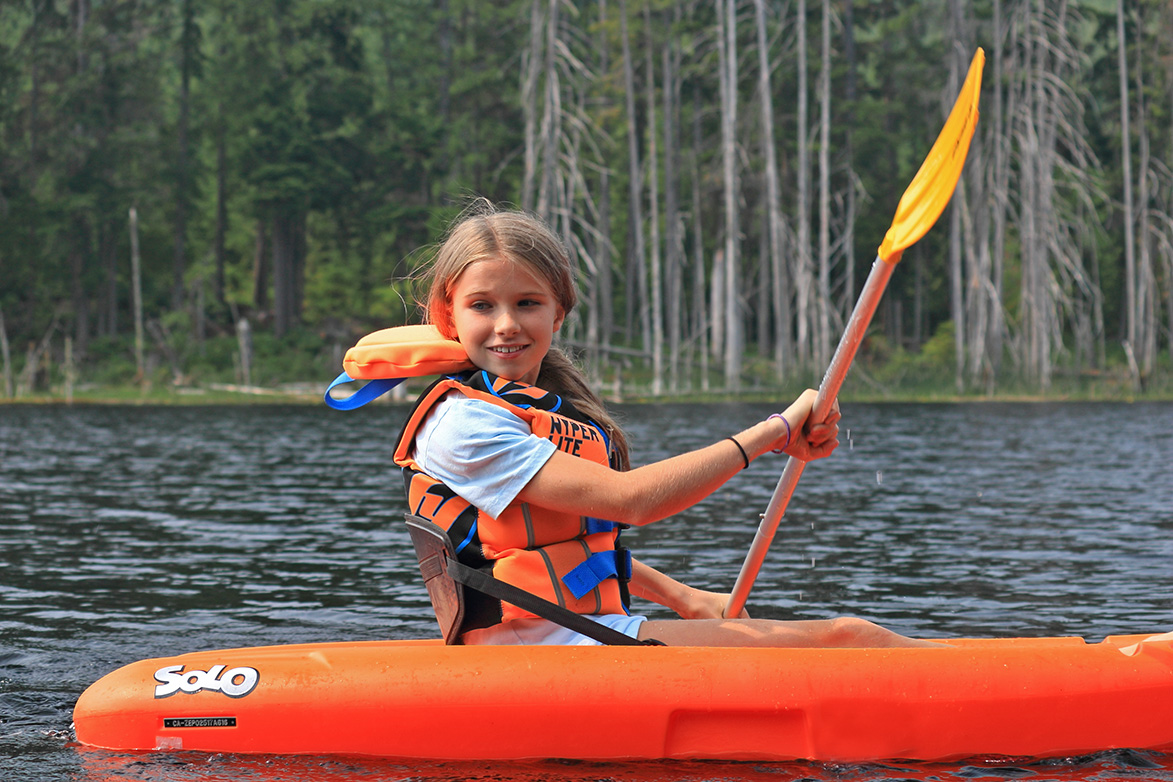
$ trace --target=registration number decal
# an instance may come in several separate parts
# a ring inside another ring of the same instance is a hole
[[[236,717],[178,717],[174,718],[164,718],[164,728],[210,728],[233,727],[237,727],[237,721]]]

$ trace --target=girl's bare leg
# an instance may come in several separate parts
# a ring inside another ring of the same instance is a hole
[[[639,634],[640,639],[654,638],[669,646],[685,646],[845,648],[943,647],[935,642],[905,637],[866,620],[852,617],[834,619],[785,621],[742,619],[649,620],[642,625]]]

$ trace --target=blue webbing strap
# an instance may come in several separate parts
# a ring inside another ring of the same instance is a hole
[[[607,578],[618,576],[619,558],[624,558],[623,566],[626,579],[631,578],[631,554],[626,548],[618,551],[608,551],[595,553],[562,577],[562,581],[575,598],[580,599]]]
[[[605,520],[592,517],[586,517],[585,521],[586,531],[587,535],[610,532],[620,525],[615,522]]]
[[[324,394],[324,401],[330,407],[336,410],[347,411],[357,409],[384,394],[403,382],[404,378],[391,378],[371,380],[349,397],[342,399],[333,398],[330,392],[338,385],[355,381],[344,371],[329,385]]]

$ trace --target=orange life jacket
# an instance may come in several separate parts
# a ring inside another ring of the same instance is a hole
[[[630,554],[617,543],[622,524],[559,512],[515,501],[495,519],[468,503],[441,482],[421,471],[411,455],[415,435],[431,408],[446,394],[453,391],[506,408],[526,423],[534,434],[552,441],[561,451],[605,465],[609,464],[610,446],[604,431],[556,395],[527,384],[506,380],[475,369],[459,342],[445,339],[432,325],[390,328],[368,335],[346,353],[343,372],[329,388],[360,378],[371,381],[348,400],[334,400],[326,391],[326,402],[337,409],[353,409],[386,392],[404,378],[446,373],[420,396],[409,416],[395,448],[394,461],[403,468],[410,512],[434,522],[447,532],[456,547],[459,561],[580,614],[627,613]],[[534,615],[522,609],[469,590],[461,632]]]
[[[459,561],[579,614],[627,613],[627,581],[630,577],[630,554],[618,544],[620,524],[513,501],[496,519],[469,504],[442,482],[424,473],[411,455],[415,435],[432,407],[449,392],[457,392],[507,409],[524,421],[535,435],[548,439],[564,452],[605,465],[609,464],[609,444],[604,433],[559,397],[530,385],[502,379],[480,370],[440,379],[424,392],[410,414],[394,452],[394,461],[403,468],[410,512],[434,522],[449,534]],[[469,595],[462,632],[510,620],[535,616],[519,607],[479,595]]]

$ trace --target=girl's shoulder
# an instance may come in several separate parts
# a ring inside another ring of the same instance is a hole
[[[506,407],[468,396],[455,390],[450,390],[432,407],[424,421],[423,427],[442,431],[453,436],[481,438],[503,432],[529,433],[529,428],[521,418]]]

